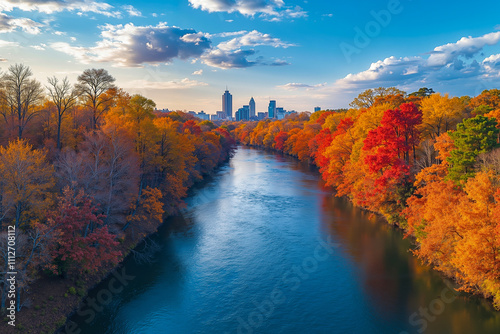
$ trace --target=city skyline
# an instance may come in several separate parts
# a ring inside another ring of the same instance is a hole
[[[395,86],[408,92],[415,91],[424,86],[451,95],[477,95],[484,89],[496,87],[500,80],[500,28],[497,16],[500,4],[492,1],[485,6],[468,7],[458,4],[450,8],[448,1],[434,1],[432,11],[415,0],[361,1],[354,3],[278,0],[228,2],[220,0],[173,0],[168,2],[152,1],[142,3],[122,1],[94,1],[74,0],[64,1],[2,0],[0,4],[2,19],[0,26],[0,68],[4,73],[11,64],[22,63],[31,67],[39,80],[45,84],[47,77],[54,75],[61,78],[67,75],[72,83],[86,68],[105,68],[115,77],[117,86],[153,99],[159,108],[214,111],[219,109],[219,90],[228,82],[235,97],[234,106],[248,104],[246,92],[251,92],[259,106],[271,97],[284,102],[284,109],[310,110],[317,104],[325,108],[344,108],[356,96],[367,88]]]

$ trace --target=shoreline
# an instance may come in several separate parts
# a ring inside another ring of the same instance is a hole
[[[458,283],[454,278],[447,275],[443,272],[435,269],[436,265],[432,263],[426,263],[417,257],[408,249],[409,252],[423,265],[439,275],[443,280],[447,280],[453,283],[454,287],[453,288],[456,293],[465,293],[469,299],[471,297],[479,298],[487,302],[495,312],[500,312],[500,311],[494,307],[493,296],[487,296],[479,290],[471,292],[462,291],[457,288]],[[307,161],[302,161],[297,157],[274,148],[239,143],[239,145],[276,153],[293,158],[300,162],[315,168],[319,177],[323,182],[322,176],[317,166],[309,160]],[[338,198],[345,198],[353,207],[369,213],[377,215],[380,218],[389,226],[406,233],[406,229],[396,222],[391,223],[382,213],[370,210],[364,207],[356,206],[348,196],[344,195]],[[411,244],[418,247],[418,244],[414,235],[410,235],[403,238],[410,238]],[[334,188],[329,186],[333,190],[332,195],[336,196]]]
[[[168,218],[174,216],[183,208],[177,207],[176,213],[166,216],[154,232],[137,240],[128,237],[125,242],[120,243],[119,249],[123,254],[121,259],[115,266],[109,267],[98,273],[84,277],[70,277],[50,276],[44,275],[35,281],[29,288],[30,294],[35,297],[31,299],[29,305],[24,306],[22,310],[16,314],[16,327],[7,324],[9,318],[4,316],[3,322],[7,328],[1,330],[2,334],[26,333],[41,334],[76,334],[81,331],[69,319],[85,306],[90,292],[111,276],[119,276],[125,262],[139,248],[165,224]],[[232,154],[228,159],[219,164],[215,169],[190,186],[186,198],[201,185],[210,180],[216,172],[230,161]]]

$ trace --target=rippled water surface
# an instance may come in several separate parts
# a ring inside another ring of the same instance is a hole
[[[178,217],[169,218],[153,239],[161,246],[151,263],[139,263],[132,257],[128,258],[122,270],[127,277],[121,284],[113,275],[90,292],[90,299],[72,319],[73,323],[66,332],[91,334],[102,333],[180,333],[267,333],[271,334],[284,333],[500,333],[500,313],[493,311],[488,302],[453,292],[439,275],[420,265],[408,250],[412,247],[399,230],[392,228],[375,217],[354,208],[344,200],[333,197],[330,190],[324,187],[317,172],[293,159],[272,153],[240,147],[233,159],[205,184],[192,191],[186,211]]]

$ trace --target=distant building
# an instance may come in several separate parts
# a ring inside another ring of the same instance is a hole
[[[249,106],[249,118],[254,118],[256,115],[256,106],[254,98],[253,97],[250,99]]]
[[[195,116],[196,116],[196,112],[192,111],[188,111],[188,114]]]
[[[232,119],[233,114],[232,109],[232,96],[227,89],[226,90],[222,97],[222,110],[226,115],[227,118]]]
[[[249,105],[246,105],[241,108],[239,108],[235,115],[236,119],[236,121],[248,120],[250,119],[249,115],[250,109]]]
[[[321,107],[315,107],[314,109],[314,113],[315,112],[321,111]]]
[[[198,117],[199,119],[206,120],[210,120],[210,115],[205,113],[206,112],[202,111],[200,112],[195,116]]]
[[[275,100],[271,100],[269,104],[268,111],[268,117],[271,118],[276,118],[276,102]]]
[[[226,112],[222,111],[217,111],[216,113],[218,120],[224,120],[228,117],[227,116]]]
[[[262,112],[258,112],[257,118],[260,120],[262,120],[268,117],[268,113]]]
[[[210,114],[211,121],[218,121],[219,119],[218,115],[216,114],[212,114],[211,116]]]

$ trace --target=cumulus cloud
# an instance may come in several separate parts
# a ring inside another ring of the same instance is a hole
[[[201,69],[196,71],[195,71],[191,74],[194,75],[202,75],[203,74],[203,70]]]
[[[274,17],[268,20],[279,20],[282,18],[295,18],[306,17],[307,13],[299,6],[293,7],[286,6],[283,0],[189,0],[192,7],[195,8],[210,12],[227,12],[229,13],[238,12],[246,16],[253,16],[257,14],[264,16],[264,18],[269,17]]]
[[[202,56],[204,63],[210,66],[225,69],[238,68],[242,68],[251,67],[259,64],[260,59],[253,61],[248,60],[248,57],[255,55],[256,51],[254,50],[246,50],[226,51],[219,49],[214,49]]]
[[[288,64],[285,60],[267,60],[262,57],[250,60],[257,52],[254,47],[267,45],[277,48],[286,48],[293,45],[254,30],[250,32],[245,31],[231,32],[212,35],[196,31],[192,29],[183,29],[161,23],[155,26],[137,26],[130,23],[125,25],[106,25],[101,27],[101,40],[94,45],[89,47],[72,45],[65,42],[57,42],[49,45],[54,49],[72,56],[82,63],[99,62],[111,62],[114,66],[131,67],[140,67],[147,63],[151,64],[168,63],[177,58],[185,60],[192,58],[192,63],[200,59],[207,65],[224,69],[249,67],[257,65],[279,66]],[[222,42],[215,47],[212,46],[211,37],[232,37],[238,36]]]
[[[145,80],[135,80],[124,84],[124,88],[135,88],[140,87],[146,89],[162,89],[160,90],[169,89],[186,89],[198,86],[207,86],[208,84],[203,82],[187,79],[189,78],[185,78],[181,80],[165,81],[158,82]]]
[[[20,29],[27,33],[35,35],[41,33],[40,29],[43,25],[32,20],[27,18],[14,18],[3,13],[0,13],[0,33],[11,32]]]
[[[494,32],[477,37],[464,37],[456,42],[435,47],[428,56],[396,57],[392,56],[372,63],[368,69],[357,73],[349,74],[335,83],[335,88],[346,89],[363,89],[378,86],[412,86],[420,84],[433,85],[438,85],[442,82],[460,79],[472,78],[481,80],[485,78],[500,77],[500,55],[491,55],[482,60],[485,47],[500,43],[500,32]]]
[[[258,46],[271,46],[275,48],[287,48],[296,45],[285,42],[266,34],[254,30],[249,32],[245,31],[229,32],[216,35],[212,35],[212,37],[223,37],[238,36],[229,40],[221,42],[214,48],[202,56],[203,62],[210,66],[224,69],[252,67],[258,65],[277,66],[288,65],[288,62],[278,59],[267,60],[262,57],[258,57],[252,60],[248,58],[254,56],[258,53],[254,48]]]
[[[154,26],[138,26],[131,23],[124,25],[103,25],[101,34],[102,40],[97,42],[95,46],[89,47],[80,47],[61,42],[51,44],[52,48],[70,55],[83,63],[96,62],[111,62],[116,66],[139,67],[147,63],[167,63],[176,58],[184,59],[197,58],[210,48],[211,42],[204,36],[191,29],[183,29],[173,26],[167,26],[165,22]]]
[[[265,45],[274,47],[275,48],[287,48],[295,45],[284,42],[277,38],[274,38],[270,35],[261,33],[255,30],[246,33],[242,36],[236,37],[228,41],[220,43],[218,46],[218,48],[225,51],[238,49],[244,46],[252,47]]]
[[[434,48],[434,49],[428,59],[428,66],[444,66],[460,56],[467,58],[471,58],[484,48],[487,45],[492,45],[497,44],[500,40],[500,31],[494,32],[478,37],[463,37],[455,43],[450,43]]]
[[[119,17],[121,12],[114,10],[114,7],[107,3],[90,0],[2,0],[0,3],[0,11],[9,12],[15,9],[19,9],[23,11],[36,11],[49,14],[66,10],[71,11],[77,11],[81,13],[90,12],[112,17]]]

